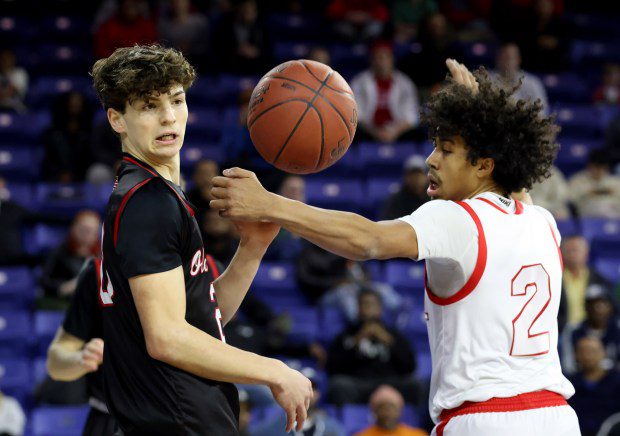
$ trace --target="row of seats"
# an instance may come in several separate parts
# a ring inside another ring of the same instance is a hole
[[[88,406],[44,406],[33,409],[25,436],[80,436],[89,411]],[[346,434],[351,435],[371,425],[374,421],[373,412],[365,405],[346,405],[341,408],[331,405],[327,405],[323,408],[328,414],[342,423]],[[258,407],[251,410],[250,428],[268,419],[280,416],[282,412],[278,406]],[[420,426],[424,412],[421,408],[406,404],[402,416],[402,422],[415,427]]]

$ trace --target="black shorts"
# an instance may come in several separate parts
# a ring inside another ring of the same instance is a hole
[[[117,427],[115,419],[109,414],[100,411],[91,407],[84,429],[82,435],[85,436],[114,436]]]

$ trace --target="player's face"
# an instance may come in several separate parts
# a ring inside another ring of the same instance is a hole
[[[188,115],[188,111],[183,88],[179,85],[174,85],[165,93],[153,93],[147,98],[143,100],[133,100],[127,103],[125,112],[121,114],[113,109],[109,109],[108,116],[112,126],[116,132],[121,134],[124,148],[128,151],[150,162],[165,163],[176,157],[182,147]]]
[[[433,199],[440,199],[458,201],[469,198],[472,192],[475,192],[480,181],[476,174],[476,168],[467,157],[467,150],[463,138],[459,136],[453,136],[448,138],[436,137],[434,141],[434,149],[426,161],[429,168],[428,176],[429,184],[427,190],[427,194]]]

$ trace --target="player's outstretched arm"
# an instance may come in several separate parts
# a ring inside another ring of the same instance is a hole
[[[301,430],[312,394],[311,383],[306,377],[277,360],[261,356],[235,348],[191,325],[185,320],[186,304],[184,279],[182,267],[180,266],[169,271],[130,278],[129,282],[144,334],[147,350],[151,357],[201,377],[226,382],[250,384],[264,384],[270,387],[275,399],[287,411],[288,421],[288,432],[297,421],[297,430]]]
[[[97,370],[103,359],[103,353],[104,343],[102,339],[98,338],[91,339],[88,343],[68,333],[60,326],[48,350],[46,365],[50,376],[53,380],[62,381],[71,381],[79,379],[86,374]]]
[[[355,260],[384,259],[399,257],[417,258],[418,254],[417,238],[414,229],[408,224],[399,220],[375,222],[353,213],[316,208],[266,191],[252,172],[238,168],[224,170],[225,177],[214,177],[213,182],[214,186],[212,193],[215,199],[210,202],[211,207],[220,211],[220,215],[237,220],[260,221],[271,221],[327,250],[344,257]]]
[[[214,286],[217,292],[217,298],[222,316],[222,321],[224,325],[233,317],[245,297],[258,270],[261,261],[269,245],[278,234],[281,227],[272,223],[248,222],[234,222],[240,237],[240,243],[234,256],[227,268],[218,279],[214,281]]]

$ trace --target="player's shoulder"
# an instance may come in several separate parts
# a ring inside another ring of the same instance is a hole
[[[141,214],[158,213],[164,212],[170,213],[178,209],[178,201],[173,189],[166,184],[165,181],[158,177],[153,177],[134,191],[126,206],[127,210],[131,209],[138,210]]]
[[[447,200],[435,199],[437,200],[432,200],[425,203],[417,209],[414,213],[433,213],[440,214],[444,213],[451,214],[455,214],[459,215],[466,212],[460,203],[469,203],[471,200],[465,200],[462,202],[456,202],[451,200]]]

